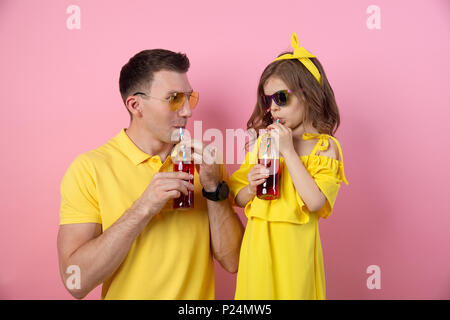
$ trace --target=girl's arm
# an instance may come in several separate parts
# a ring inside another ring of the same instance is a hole
[[[284,159],[295,188],[310,212],[315,212],[322,208],[325,203],[326,199],[324,195],[317,185],[315,181],[307,170],[297,154],[293,148],[292,150],[284,154]]]
[[[242,188],[238,193],[235,199],[235,203],[240,207],[245,207],[248,202],[253,199],[253,198],[256,194],[251,191],[249,185],[246,185],[248,186]]]
[[[277,129],[274,134],[278,135],[279,141],[279,149],[284,158],[288,170],[297,192],[300,196],[310,212],[316,212],[325,204],[326,198],[313,179],[296,152],[293,144],[292,135],[292,130],[289,128],[279,123],[275,123],[267,127],[270,129]],[[330,149],[334,149],[334,144],[330,144]],[[329,150],[334,153],[335,153],[335,150]]]

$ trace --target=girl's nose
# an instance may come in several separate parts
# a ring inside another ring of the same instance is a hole
[[[281,108],[272,100],[271,99],[271,103],[270,110],[273,111],[277,111]]]

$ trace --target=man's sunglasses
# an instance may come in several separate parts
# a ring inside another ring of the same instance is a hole
[[[272,95],[262,95],[262,101],[265,108],[270,108],[272,100],[276,103],[275,104],[282,107],[287,105],[289,100],[289,95],[293,93],[291,90],[281,90],[276,92]]]
[[[187,98],[189,102],[190,108],[193,109],[195,108],[198,102],[199,98],[199,93],[197,92],[186,93],[182,92],[174,92],[169,98],[165,99],[154,97],[146,94],[142,92],[137,92],[133,94],[133,96],[138,95],[142,95],[146,97],[153,98],[161,101],[165,101],[169,103],[171,110],[175,111],[180,109],[184,104]]]

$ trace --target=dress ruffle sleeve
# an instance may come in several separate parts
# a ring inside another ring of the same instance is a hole
[[[347,182],[343,174],[342,163],[335,159],[323,156],[309,156],[305,162],[305,166],[315,181],[317,185],[324,195],[327,200],[320,210],[317,211],[317,214],[324,219],[328,218],[332,212],[342,180],[343,181]],[[297,192],[298,201],[302,204],[303,202]]]

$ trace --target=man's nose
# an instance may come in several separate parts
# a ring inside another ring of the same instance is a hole
[[[179,116],[181,117],[190,118],[192,115],[192,111],[190,107],[189,99],[187,98],[186,98],[182,106],[179,110]]]

